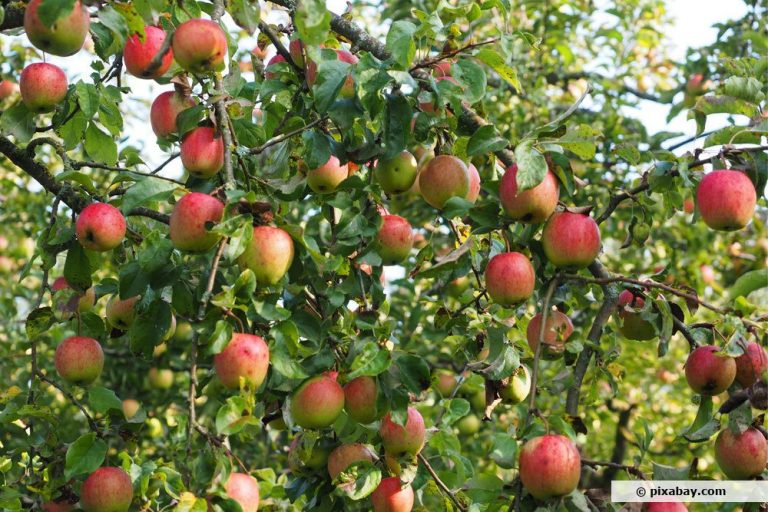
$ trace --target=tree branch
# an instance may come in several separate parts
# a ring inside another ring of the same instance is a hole
[[[446,494],[459,510],[463,511],[467,510],[466,506],[456,497],[454,492],[442,481],[426,459],[420,452],[417,456],[418,460],[425,468],[442,492]]]
[[[74,405],[80,410],[87,420],[90,428],[99,437],[103,437],[103,435],[94,419],[87,411],[80,401],[76,399],[72,393],[67,390],[38,370],[37,375],[40,380],[47,383],[58,390]]]

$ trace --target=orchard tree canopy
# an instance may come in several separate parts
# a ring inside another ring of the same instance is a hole
[[[624,507],[609,500],[611,480],[764,479],[768,452],[763,412],[768,408],[768,247],[766,202],[768,113],[768,7],[759,0],[733,1],[738,17],[720,22],[712,43],[673,57],[670,15],[665,0],[588,1],[584,0],[378,0],[339,2],[316,0],[3,0],[0,9],[0,222],[0,373],[0,510],[162,511],[604,511]],[[760,504],[688,504],[689,510],[760,510]],[[659,131],[667,122],[684,119],[687,132]]]

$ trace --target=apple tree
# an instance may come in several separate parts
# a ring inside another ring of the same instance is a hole
[[[3,1],[0,7],[0,198],[0,284],[0,371],[0,509],[92,512],[309,510],[446,511],[620,510],[609,498],[610,481],[620,479],[748,479],[765,477],[768,352],[768,240],[766,236],[768,8],[758,0],[739,1],[739,17],[718,24],[716,41],[673,58],[669,35],[672,25],[663,0],[521,2],[509,0],[326,2],[319,0],[103,0]],[[742,504],[697,505],[690,510],[741,510]],[[686,132],[663,131],[667,123],[688,127]],[[680,504],[646,510],[687,510]]]

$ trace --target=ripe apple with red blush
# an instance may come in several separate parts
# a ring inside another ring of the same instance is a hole
[[[565,348],[565,344],[573,332],[574,328],[571,319],[564,313],[557,310],[553,310],[548,313],[544,328],[543,340],[545,345],[542,348],[541,355],[546,359],[556,359],[563,355]],[[537,313],[528,324],[526,331],[526,336],[529,346],[534,353],[537,349],[539,342],[543,313]]]
[[[536,186],[522,192],[518,192],[517,178],[518,166],[514,164],[507,169],[502,178],[499,191],[500,202],[506,214],[514,220],[527,223],[539,223],[545,221],[555,210],[559,197],[559,183],[554,174],[548,170],[542,182]]]
[[[526,300],[532,295],[535,287],[535,272],[527,256],[516,252],[509,252],[496,255],[489,261],[485,273],[486,288],[490,297],[495,303],[505,306],[511,306]]]
[[[735,359],[736,365],[736,381],[744,388],[750,387],[768,371],[768,354],[762,346],[754,342],[749,342],[744,353]]]
[[[50,112],[66,98],[68,87],[68,81],[66,75],[58,66],[48,63],[34,63],[26,66],[20,76],[19,85],[22,101],[29,110],[34,113],[41,113]]]
[[[212,126],[200,126],[190,131],[183,136],[180,148],[180,156],[185,169],[191,174],[200,178],[210,178],[219,172],[224,164],[224,145],[222,137]]]
[[[293,262],[294,254],[294,247],[292,238],[287,232],[279,228],[268,226],[255,226],[253,232],[252,239],[241,256],[236,260],[242,268],[247,268],[254,272],[259,286],[270,286],[279,282],[287,272]]]
[[[173,63],[173,52],[169,49],[160,60],[160,64],[152,69],[150,65],[155,57],[161,50],[166,37],[165,31],[159,27],[147,25],[144,29],[144,38],[142,39],[138,33],[131,35],[127,41],[123,53],[125,66],[129,73],[139,78],[146,79],[154,79],[163,76]]]
[[[188,94],[175,90],[164,92],[157,96],[153,102],[150,109],[150,123],[153,131],[158,138],[165,138],[178,134],[177,119],[179,114],[197,104]]]
[[[704,176],[698,186],[696,194],[696,203],[701,216],[705,223],[714,230],[731,231],[742,229],[750,222],[755,210],[757,195],[753,183],[745,173],[735,170],[715,170]]]
[[[709,345],[698,347],[691,352],[685,365],[685,374],[689,385],[695,392],[705,396],[715,396],[728,389],[735,380],[737,369],[734,359],[722,353],[718,346]]]
[[[455,197],[467,198],[471,188],[470,172],[465,163],[455,156],[447,155],[438,155],[429,161],[420,172],[418,177],[419,189],[425,201],[435,208],[442,209],[450,198]]]
[[[242,384],[257,390],[266,378],[269,366],[269,349],[265,341],[260,336],[243,333],[234,333],[226,348],[214,356],[214,369],[221,383],[228,389],[238,389]]]
[[[210,20],[202,19],[191,19],[180,24],[176,29],[173,37],[172,48],[175,60],[182,69],[194,73],[205,73],[224,70],[227,51],[227,41],[226,34],[218,24]]]
[[[174,207],[169,220],[169,236],[175,248],[191,252],[205,252],[212,248],[221,238],[219,234],[209,231],[208,227],[209,223],[214,224],[221,220],[224,209],[224,204],[216,198],[207,194],[196,192],[190,192],[181,198]]]
[[[403,487],[399,477],[389,477],[381,480],[377,488],[371,495],[371,500],[374,512],[409,512],[412,510],[414,501],[414,493],[410,484]]]
[[[332,481],[336,479],[339,475],[355,463],[366,461],[373,463],[377,457],[367,446],[361,443],[354,443],[350,444],[344,444],[337,447],[328,455],[327,466],[328,473]]]
[[[43,0],[30,0],[24,12],[24,31],[32,44],[39,49],[50,54],[64,57],[76,54],[82,47],[90,28],[90,14],[80,0],[76,0],[68,12],[61,12],[62,16],[55,20],[52,26],[49,26],[40,19],[40,8]]]
[[[290,413],[293,420],[298,426],[309,429],[320,429],[332,425],[340,415],[344,406],[345,397],[343,388],[337,382],[337,372],[327,372],[305,380],[296,390],[291,397],[290,406]]]
[[[116,467],[100,467],[88,476],[81,489],[80,504],[85,512],[128,512],[133,498],[133,490],[131,478],[123,469]]]
[[[563,211],[554,213],[547,222],[542,232],[542,244],[544,252],[548,260],[557,267],[569,269],[577,269],[586,267],[592,263],[599,254],[601,247],[601,240],[600,233],[597,223],[586,214]]]
[[[728,428],[721,431],[715,442],[715,458],[720,468],[727,477],[733,480],[745,480],[753,478],[761,474],[766,468],[766,461],[768,461],[768,444],[762,432],[753,427],[748,427],[743,433],[737,433]]]
[[[569,494],[578,487],[581,471],[581,458],[578,450],[573,442],[569,438],[559,435],[545,435],[531,439],[524,444],[519,454],[519,472],[522,483],[528,492],[536,498],[542,500]]]
[[[243,512],[257,512],[260,499],[260,491],[258,481],[252,476],[245,473],[234,472],[230,474],[224,488],[228,497],[238,503]]]
[[[392,265],[400,263],[407,259],[413,246],[414,240],[414,236],[412,228],[409,222],[402,217],[395,215],[384,215],[382,218],[382,224],[373,242],[374,251],[381,257],[383,265]]]
[[[348,168],[346,164],[342,165],[337,157],[332,155],[326,163],[319,167],[308,171],[307,176],[307,183],[311,190],[318,194],[328,194],[334,192],[339,185],[349,176]]]
[[[387,455],[395,457],[405,454],[415,456],[421,451],[424,446],[426,437],[426,432],[423,417],[415,408],[408,407],[407,412],[407,416],[405,425],[400,425],[391,420],[391,413],[387,413],[382,420],[379,432],[385,450]]]
[[[100,252],[109,251],[119,246],[123,241],[127,228],[125,218],[117,208],[107,203],[92,203],[84,208],[77,218],[75,230],[78,241],[85,249]]]
[[[364,424],[369,424],[378,419],[382,414],[378,407],[379,388],[375,378],[368,376],[361,376],[347,382],[343,387],[345,399],[344,408],[348,416],[359,423]]]

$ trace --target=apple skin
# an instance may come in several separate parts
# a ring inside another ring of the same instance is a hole
[[[135,310],[135,306],[140,297],[136,296],[123,300],[121,300],[118,295],[114,295],[108,302],[106,306],[106,317],[109,324],[114,328],[124,331],[128,329],[133,324],[136,315]]]
[[[425,201],[435,208],[442,209],[447,201],[453,197],[459,197],[466,198],[470,191],[470,177],[468,168],[461,160],[454,156],[446,155],[438,155],[429,161],[420,172],[418,179],[420,192]]]
[[[118,209],[108,203],[92,203],[84,208],[78,216],[75,227],[77,238],[81,245],[86,249],[101,252],[109,251],[119,246],[125,237],[126,229],[126,222],[124,217]]]
[[[16,94],[19,90],[19,86],[15,82],[8,80],[2,80],[0,83],[0,101],[4,100]]]
[[[212,248],[220,239],[220,235],[207,230],[205,224],[209,222],[216,223],[221,220],[224,209],[224,204],[213,196],[204,193],[192,192],[182,197],[175,205],[169,220],[169,236],[175,248],[191,252],[205,252]]]
[[[409,485],[404,488],[401,487],[401,482],[399,477],[389,477],[381,480],[380,484],[371,495],[371,500],[374,512],[411,512],[414,502],[414,493],[412,487]]]
[[[290,235],[282,229],[268,226],[255,226],[253,233],[252,240],[244,252],[237,260],[240,266],[251,269],[255,274],[258,285],[273,285],[280,281],[287,272],[293,262],[294,254],[294,246]]]
[[[643,341],[653,339],[658,336],[656,329],[653,323],[642,318],[640,310],[644,309],[645,301],[642,297],[636,295],[630,290],[623,290],[619,296],[618,303],[618,314],[620,320],[619,330],[624,337],[631,340]]]
[[[482,423],[480,419],[474,414],[469,414],[459,420],[456,424],[457,429],[460,435],[467,436],[471,436],[476,434],[480,430]]]
[[[362,376],[349,381],[343,388],[345,399],[344,408],[348,416],[359,423],[364,424],[368,424],[379,419],[380,413],[377,408],[378,389],[378,385],[374,377],[366,376]]]
[[[243,512],[257,512],[260,499],[260,492],[258,482],[253,476],[243,473],[231,473],[225,486],[225,491],[228,497],[237,502],[240,506]]]
[[[721,350],[716,345],[700,346],[691,352],[685,365],[685,374],[689,385],[693,391],[705,396],[715,396],[728,389],[735,379],[737,370],[735,360],[730,357],[723,357],[716,355]]]
[[[587,215],[564,211],[554,213],[546,223],[542,233],[542,245],[547,259],[557,267],[577,269],[586,267],[592,263],[600,252],[601,246],[600,232],[597,223]]]
[[[458,299],[469,287],[470,281],[468,276],[463,276],[450,281],[446,286],[446,293],[451,297]]]
[[[695,210],[695,203],[693,199],[691,198],[687,198],[684,200],[683,207],[683,211],[687,214],[693,214]]]
[[[559,311],[550,311],[547,316],[544,334],[544,346],[541,354],[546,359],[556,359],[563,355],[566,342],[574,330],[573,324],[567,315]],[[531,350],[535,353],[538,345],[542,318],[542,313],[537,313],[528,324],[526,332],[526,337]]]
[[[148,25],[144,27],[145,33],[145,38],[143,42],[140,39],[138,34],[134,34],[129,37],[126,43],[123,53],[125,66],[129,73],[139,78],[146,79],[154,79],[163,76],[168,70],[173,62],[173,52],[169,49],[163,57],[159,66],[151,74],[148,71],[149,66],[153,59],[162,48],[166,35],[165,31],[161,28]]]
[[[304,67],[304,46],[301,40],[297,39],[292,39],[289,44],[289,53],[294,62],[300,67]]]
[[[736,381],[744,388],[752,386],[764,373],[768,371],[768,354],[764,348],[757,343],[753,342],[748,342],[745,353],[735,359],[737,371],[736,376]]]
[[[90,311],[95,304],[96,298],[95,289],[91,287],[86,290],[84,294],[77,296],[77,309],[80,313]],[[61,276],[55,279],[51,287],[52,291],[55,292],[71,288],[69,284],[63,276]],[[71,304],[65,304],[67,305],[62,305],[67,312],[71,312],[72,310]]]
[[[74,508],[73,505],[67,502],[47,502],[42,505],[43,512],[69,512],[75,509]]]
[[[425,443],[426,433],[423,417],[415,408],[408,407],[407,412],[407,418],[405,426],[394,423],[391,419],[391,413],[388,413],[382,420],[379,432],[385,450],[388,455],[397,457],[403,454],[409,454],[415,457],[423,448]]]
[[[134,417],[140,409],[141,405],[137,400],[133,399],[126,399],[122,401],[122,408],[124,415],[126,419],[130,419]]]
[[[175,91],[166,91],[157,96],[153,102],[150,109],[150,121],[153,131],[158,138],[165,138],[178,133],[177,120],[178,115],[185,110],[196,105],[195,101],[190,97]]]
[[[686,506],[682,503],[678,502],[653,502],[649,503],[646,503],[643,512],[687,512],[688,510]]]
[[[374,454],[365,444],[357,443],[340,445],[329,454],[327,462],[327,471],[332,481],[336,479],[339,475],[353,464],[357,462],[365,461],[374,462],[376,458]]]
[[[83,484],[79,503],[85,512],[128,512],[133,496],[132,482],[130,477],[123,469],[116,467],[101,467],[92,473]]]
[[[270,71],[266,71],[266,69],[269,69],[272,65],[277,64],[281,62],[286,62],[286,59],[282,55],[278,54],[270,59],[267,63],[265,70],[265,78],[269,80],[274,79],[277,77],[276,73]]]
[[[415,157],[409,151],[403,151],[399,154],[389,159],[379,159],[374,168],[374,176],[384,192],[390,195],[403,193],[408,191],[413,185],[418,175],[418,169]]]
[[[530,494],[536,498],[542,500],[554,497],[567,495],[577,488],[580,479],[581,461],[579,451],[569,438],[559,435],[545,435],[528,440],[520,451],[519,462],[519,470],[521,481]]]
[[[694,73],[696,74],[691,75],[687,82],[685,87],[686,91],[689,95],[699,95],[705,92],[706,88],[703,74],[699,73]]]
[[[530,261],[525,255],[515,252],[497,254],[488,263],[485,273],[486,290],[494,302],[503,306],[515,305],[528,299],[533,293],[535,285],[535,273]]]
[[[351,72],[347,77],[339,93],[340,98],[350,99],[354,97],[355,93],[355,83]],[[358,63],[359,59],[349,51],[341,49],[337,49],[336,52],[338,60],[344,62],[354,65]]]
[[[227,40],[226,35],[220,26],[211,20],[201,19],[193,19],[184,22],[177,27],[173,37],[172,49],[176,61],[180,67],[193,73],[205,73],[224,70],[227,51]]]
[[[218,135],[213,127],[203,126],[194,129],[183,136],[180,148],[180,156],[184,166],[190,174],[202,178],[210,178],[219,172],[224,164],[224,145],[222,137]]]
[[[104,354],[98,341],[90,337],[78,336],[72,336],[62,341],[58,346],[55,353],[55,367],[60,377],[71,384],[86,386],[94,382],[102,372],[104,364]]]
[[[449,370],[442,369],[436,371],[434,377],[434,387],[441,396],[445,398],[450,397],[453,393],[458,381],[455,374]]]
[[[253,389],[258,389],[266,378],[269,366],[269,349],[265,341],[259,336],[243,333],[234,333],[226,348],[214,357],[214,368],[219,379],[227,389],[239,389],[241,377],[245,384]]]
[[[715,458],[722,471],[730,480],[747,480],[759,475],[765,470],[768,457],[768,443],[762,433],[753,427],[748,427],[740,436],[728,428],[721,431],[715,442]]]
[[[517,179],[518,166],[514,163],[506,171],[501,181],[499,192],[500,202],[506,214],[513,219],[526,223],[540,223],[546,220],[555,210],[559,197],[559,184],[555,174],[548,170],[542,182],[537,186],[518,194]]]
[[[336,379],[338,374],[334,372],[327,372],[320,375],[306,379],[292,395],[290,406],[291,416],[296,424],[306,429],[318,429],[327,427],[333,424],[341,413],[344,406],[344,391]]]
[[[312,191],[318,194],[328,194],[334,192],[339,185],[349,176],[347,164],[341,165],[337,157],[331,156],[325,164],[315,169],[311,170],[307,173],[307,184]]]
[[[154,389],[165,390],[169,389],[173,386],[174,378],[173,370],[168,369],[159,369],[153,366],[148,373],[148,378],[149,386]]]
[[[479,196],[481,187],[481,181],[479,173],[477,169],[474,164],[469,163],[467,167],[470,181],[469,190],[467,194],[466,199],[472,203],[476,202]]]
[[[511,376],[510,376],[508,384],[500,390],[500,396],[510,404],[518,404],[524,401],[528,396],[530,392],[531,382],[530,372],[525,365],[521,365],[515,373]]]
[[[51,111],[66,98],[68,85],[66,74],[56,65],[48,63],[34,63],[26,66],[21,73],[19,83],[19,88],[23,102],[29,110],[35,113],[43,113]]]
[[[382,218],[382,224],[373,242],[374,249],[381,258],[384,265],[392,265],[400,263],[407,259],[413,246],[414,240],[413,230],[409,222],[402,217],[395,215],[384,215]]]
[[[63,57],[73,55],[81,49],[89,31],[90,23],[89,13],[79,0],[75,1],[72,11],[67,15],[57,20],[52,27],[47,27],[39,18],[38,11],[42,0],[31,0],[27,6],[24,15],[24,29],[28,38],[33,45],[44,52]]]
[[[754,213],[757,198],[754,186],[745,173],[734,170],[715,170],[704,176],[698,186],[696,196],[697,206],[703,220],[711,229],[725,231],[733,231],[742,229],[749,223]]]

